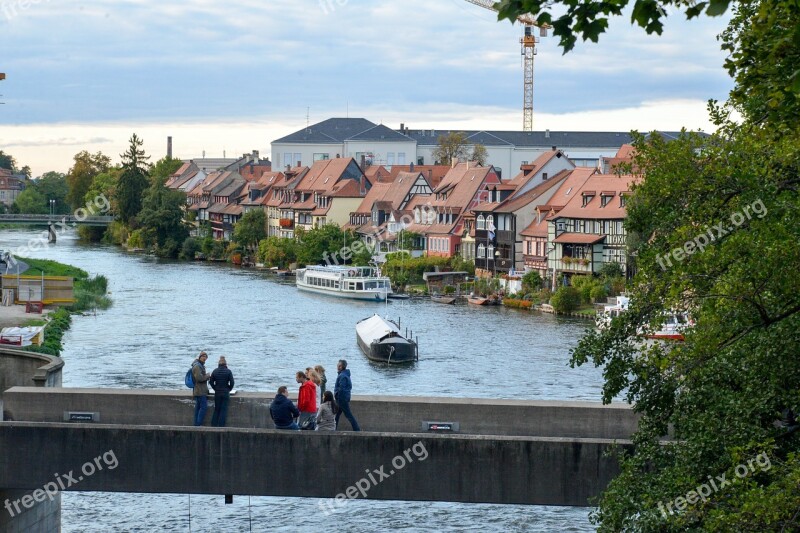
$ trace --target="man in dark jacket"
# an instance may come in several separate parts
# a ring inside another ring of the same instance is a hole
[[[203,425],[204,420],[207,408],[207,397],[209,392],[207,382],[211,376],[207,374],[204,366],[208,356],[205,351],[201,351],[198,357],[192,364],[192,375],[194,382],[193,395],[195,403],[194,418],[194,425],[199,426]]]
[[[350,372],[347,368],[347,361],[342,359],[338,361],[337,368],[338,374],[334,388],[334,394],[335,400],[338,406],[338,410],[336,417],[337,430],[339,430],[338,424],[341,414],[344,414],[347,419],[350,423],[354,431],[360,431],[360,426],[350,410],[350,404],[352,384]]]
[[[288,390],[286,386],[281,386],[275,398],[270,405],[270,415],[275,425],[275,429],[292,430],[299,430],[299,426],[294,420],[301,415],[298,409],[288,397]]]
[[[218,364],[218,368],[213,371],[209,383],[214,391],[214,410],[211,423],[215,427],[225,427],[227,413],[230,397],[230,393],[234,386],[234,380],[232,372],[228,369],[225,357],[221,356]]]

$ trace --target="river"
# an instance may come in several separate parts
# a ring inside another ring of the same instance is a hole
[[[65,337],[63,387],[183,389],[183,375],[200,349],[210,352],[210,363],[225,354],[240,391],[274,391],[282,383],[294,387],[294,372],[321,363],[333,381],[337,359],[348,359],[355,394],[415,395],[599,401],[602,379],[600,370],[588,367],[568,368],[569,351],[587,327],[587,322],[501,307],[448,306],[420,300],[392,301],[387,304],[349,301],[298,292],[292,282],[280,281],[265,273],[222,264],[173,262],[125,252],[109,245],[80,243],[73,234],[59,235],[59,243],[20,254],[59,261],[108,277],[113,306],[108,310],[74,318],[72,327]],[[591,531],[586,508],[353,500],[333,515],[324,516],[317,499],[234,496],[234,503],[226,506],[222,496],[163,495],[73,492],[62,495],[63,532],[112,531],[271,531],[330,530],[361,532],[384,531]],[[354,323],[376,312],[400,319],[403,330],[408,325],[420,340],[420,361],[411,367],[391,368],[369,362],[355,344]],[[0,248],[13,250],[24,246],[38,231],[2,230]]]

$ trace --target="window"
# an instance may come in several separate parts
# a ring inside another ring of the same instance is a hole
[[[593,199],[594,197],[594,193],[583,193],[583,200],[582,207],[586,207]]]
[[[393,152],[388,152],[387,155],[387,166],[392,166],[396,163],[394,163],[395,159],[395,153]]]
[[[283,156],[284,162],[283,160],[284,165],[288,165],[288,166],[292,167],[296,166],[292,159],[292,153],[288,152],[287,152],[283,154]]]
[[[585,221],[583,220],[576,220],[574,223],[575,232],[578,233],[584,233],[585,231]]]
[[[406,163],[406,157],[405,152],[398,152],[397,155],[397,164],[400,165],[405,165]]]
[[[477,250],[476,258],[485,258],[486,256],[486,250],[484,244],[479,244]]]
[[[601,193],[601,207],[605,207],[611,200],[613,197],[613,195],[602,195]]]
[[[313,160],[314,162],[318,161],[329,160],[329,153],[314,153],[313,156]]]
[[[544,181],[548,179],[548,173],[542,173],[542,180]]]
[[[620,207],[624,208],[626,205],[627,194],[623,193],[620,193]]]
[[[488,215],[486,218],[486,229],[492,231],[494,228],[494,219],[493,215]]]
[[[485,219],[483,215],[479,214],[476,220],[476,229],[479,230],[484,230],[486,229],[485,224]]]
[[[490,245],[487,248],[487,257],[492,258],[494,258],[494,250],[495,250],[494,246]]]

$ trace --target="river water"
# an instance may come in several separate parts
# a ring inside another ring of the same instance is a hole
[[[346,358],[352,373],[354,394],[414,395],[599,401],[602,378],[598,368],[568,368],[569,351],[587,327],[587,322],[499,307],[449,306],[414,299],[384,303],[346,301],[297,291],[292,281],[280,281],[265,273],[218,264],[173,262],[124,252],[113,246],[81,243],[70,233],[60,236],[57,244],[19,254],[60,261],[108,277],[113,307],[90,316],[76,317],[65,338],[63,383],[65,387],[183,389],[183,375],[200,349],[207,351],[213,368],[219,355],[225,355],[240,390],[271,392],[282,384],[294,386],[294,372],[319,363],[327,369],[329,381],[335,379],[336,360]],[[330,516],[323,515],[317,498],[234,497],[234,504],[225,505],[222,496],[162,495],[70,492],[62,496],[63,532],[106,531],[389,531],[591,531],[586,508],[354,500]],[[411,367],[391,368],[369,362],[356,346],[354,323],[376,312],[400,319],[403,330],[408,325],[420,339],[420,361]],[[20,249],[40,232],[4,229],[0,236],[0,249]]]

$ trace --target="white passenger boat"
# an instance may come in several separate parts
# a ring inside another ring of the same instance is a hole
[[[377,268],[361,266],[309,266],[295,271],[297,289],[344,298],[375,301],[384,301],[392,291],[390,279],[385,276],[381,276]]]
[[[670,312],[664,317],[664,321],[656,331],[654,328],[644,328],[638,332],[645,338],[659,340],[674,340],[681,341],[685,340],[684,332],[695,324],[686,312]],[[628,297],[618,296],[616,305],[611,305],[605,306],[603,311],[598,313],[596,320],[596,324],[599,329],[604,329],[609,327],[612,319],[619,316],[628,311],[630,301]]]

